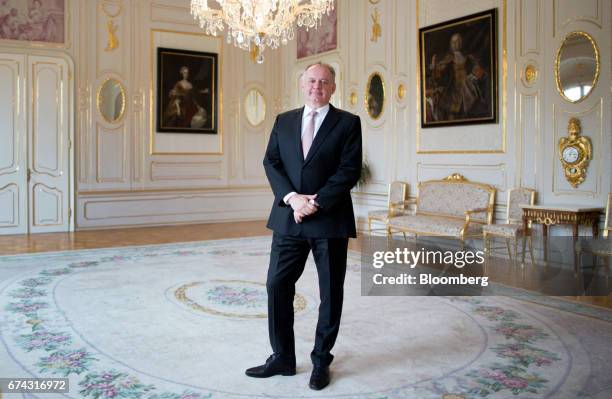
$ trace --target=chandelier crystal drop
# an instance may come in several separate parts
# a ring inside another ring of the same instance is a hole
[[[276,49],[281,44],[285,45],[295,37],[294,20],[299,27],[304,26],[308,29],[315,28],[320,24],[323,14],[328,14],[334,7],[334,0],[191,0],[191,13],[199,23],[200,28],[205,29],[206,33],[215,36],[227,26],[226,39],[228,43],[245,50],[252,51],[252,46],[256,46],[260,55],[266,47]]]

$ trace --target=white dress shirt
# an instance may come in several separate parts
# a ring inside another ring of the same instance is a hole
[[[313,141],[316,136],[318,131],[330,108],[329,103],[324,106],[319,108],[312,108],[305,104],[302,118],[301,131],[301,135],[303,138],[307,124],[310,112],[314,110],[318,113],[315,117],[314,126],[314,130]],[[282,199],[287,205],[289,200],[297,192],[290,192]]]

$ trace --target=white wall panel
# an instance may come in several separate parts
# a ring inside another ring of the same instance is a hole
[[[266,218],[269,212],[269,208],[273,201],[273,197],[270,191],[266,189],[250,189],[246,188],[242,190],[227,190],[196,192],[152,193],[101,195],[87,195],[79,198],[79,207],[78,224],[90,228],[112,226],[144,225],[153,224],[211,222],[219,222],[235,220],[258,220]],[[245,201],[246,196],[249,200]]]
[[[540,29],[540,1],[524,0],[520,0],[517,6],[519,14],[518,18],[519,28],[519,32],[517,32],[520,37],[519,41],[520,47],[519,55],[522,57],[530,53],[538,54],[540,51],[541,40]]]
[[[603,12],[603,5],[606,0],[584,0],[580,1],[566,0],[553,0],[554,21],[557,31],[561,31],[569,25],[573,23],[581,21],[591,23],[597,28],[602,28]]]
[[[496,188],[497,192],[497,201],[505,201],[505,197],[499,194],[505,194],[508,188],[508,179],[506,165],[502,164],[492,165],[474,165],[459,163],[455,164],[451,163],[442,163],[438,164],[434,163],[419,163],[416,165],[418,181],[435,180],[443,179],[453,173],[459,173],[469,180],[488,184]]]
[[[168,2],[164,3],[160,1],[159,2],[155,1],[150,3],[151,19],[154,22],[160,22],[175,25],[188,25],[195,26],[196,22],[190,13],[190,10],[187,2],[183,2],[182,5],[178,5],[177,2]]]
[[[96,142],[97,156],[96,181],[100,183],[107,183],[111,182],[120,183],[125,183],[127,176],[126,163],[127,149],[128,141],[126,135],[125,127],[110,128],[97,124]]]
[[[539,99],[537,95],[533,95],[521,94],[519,98],[520,125],[520,131],[517,137],[519,141],[517,148],[518,155],[517,162],[517,167],[521,169],[517,171],[517,176],[522,177],[520,182],[520,186],[538,189],[538,181],[537,176],[538,162],[541,158],[538,151],[540,138],[539,113]]]
[[[151,180],[175,180],[179,179],[184,180],[218,180],[222,179],[223,174],[221,161],[187,162],[173,162],[153,161],[151,164]]]

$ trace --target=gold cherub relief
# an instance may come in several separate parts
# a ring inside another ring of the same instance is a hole
[[[119,42],[115,33],[117,32],[118,26],[114,24],[113,20],[109,19],[107,23],[107,34],[108,32],[107,46],[104,51],[110,52],[119,47]]]
[[[374,12],[371,16],[372,22],[372,26],[371,41],[376,43],[381,36],[382,34],[382,29],[380,23],[380,14],[378,11],[377,7],[375,7]]]

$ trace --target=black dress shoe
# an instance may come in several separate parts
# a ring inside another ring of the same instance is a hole
[[[309,387],[314,390],[320,390],[326,387],[330,382],[330,377],[329,366],[321,367],[317,367],[315,366],[312,372],[309,384]]]
[[[245,372],[246,376],[257,378],[267,378],[275,375],[292,376],[296,374],[296,367],[293,365],[289,365],[276,356],[272,355],[267,359],[265,364],[247,369]]]

